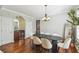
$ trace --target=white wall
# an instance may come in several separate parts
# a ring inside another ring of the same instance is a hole
[[[8,43],[15,41],[14,40],[14,31],[13,20],[15,19],[7,16],[1,16],[2,18],[2,41],[0,37],[0,42],[2,45]],[[32,19],[27,17],[26,17],[25,20],[26,25],[24,26],[26,26],[25,29],[25,38],[29,37],[30,36],[34,33],[35,30],[32,29],[34,29],[33,26],[34,25],[32,20],[31,22]],[[1,24],[1,23],[0,22],[0,24]]]
[[[32,24],[32,31],[34,35],[36,32],[36,21],[37,20],[33,19]]]
[[[41,21],[40,28],[41,26],[41,33],[47,33],[51,35],[53,35],[55,33],[60,34],[58,35],[63,36],[64,24],[65,24],[67,19],[67,15],[64,13],[60,14],[59,14],[52,16],[52,17],[49,21],[45,22],[46,21]]]
[[[0,46],[1,44],[1,15],[0,17]]]
[[[27,20],[25,31],[25,38],[26,38],[30,36],[31,36],[32,32],[32,22],[31,22]]]
[[[1,22],[2,19],[2,24],[0,23],[0,27],[1,27],[1,25],[2,25],[2,33],[1,33],[1,31],[0,31],[0,36],[2,36],[0,37],[0,45],[6,44],[14,41],[14,25],[13,24],[14,21],[13,21],[16,18],[16,16],[21,16],[8,11],[8,12],[7,11],[2,11],[2,13],[0,17],[1,19],[0,19],[0,22]],[[26,38],[32,35],[35,32],[34,26],[35,27],[33,23],[36,23],[34,22],[34,19],[31,18],[31,17],[29,17],[27,15],[20,15],[24,17],[26,25],[25,25],[26,27],[25,27],[25,38]],[[1,28],[0,28],[1,29]],[[1,35],[2,34],[2,35]],[[1,38],[2,37],[2,38]]]
[[[13,38],[14,34],[13,23],[13,18],[12,18],[8,16],[1,16],[2,22],[2,43],[1,41],[2,45],[8,43],[15,41],[14,40],[14,36]]]
[[[25,38],[29,37],[34,34],[36,29],[35,30],[36,24],[36,23],[34,19],[26,17],[24,17],[25,21]]]

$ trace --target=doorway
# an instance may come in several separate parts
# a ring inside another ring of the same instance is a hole
[[[25,38],[25,21],[23,17],[21,16],[17,16],[15,20],[14,18],[14,43],[21,41],[19,40],[24,40]]]

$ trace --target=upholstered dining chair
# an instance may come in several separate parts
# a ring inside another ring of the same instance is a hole
[[[65,50],[66,52],[69,47],[71,42],[71,38],[69,38],[65,39],[65,40],[62,44],[61,42],[57,44],[59,48],[63,48],[65,53]]]
[[[45,38],[41,38],[43,50],[44,51],[46,52],[47,50],[49,52],[51,50],[52,46],[51,42],[47,39]]]
[[[33,36],[31,37],[32,41],[32,45],[33,49],[38,50],[40,51],[41,49],[41,45],[42,43],[39,37],[35,36]]]

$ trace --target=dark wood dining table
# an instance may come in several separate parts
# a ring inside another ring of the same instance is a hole
[[[50,35],[42,34],[37,34],[39,35],[35,35],[38,36],[40,38],[45,38],[49,39],[52,44],[52,53],[57,53],[58,51],[57,47],[58,49],[57,45],[58,41],[62,40],[62,37]]]

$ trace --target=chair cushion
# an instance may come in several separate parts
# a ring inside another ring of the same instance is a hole
[[[32,37],[31,37],[33,41],[33,44],[40,45],[42,43],[40,39],[38,37],[34,36]]]
[[[42,43],[42,47],[46,49],[51,49],[52,48],[52,44],[51,43],[48,39],[42,38],[41,39]]]

